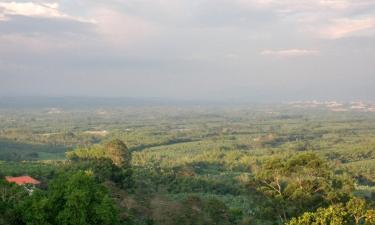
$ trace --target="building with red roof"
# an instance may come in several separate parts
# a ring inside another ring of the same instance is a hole
[[[16,183],[18,185],[24,185],[29,184],[36,185],[40,184],[40,181],[37,180],[29,176],[25,176],[13,177],[6,176],[5,178],[8,182],[12,183]]]

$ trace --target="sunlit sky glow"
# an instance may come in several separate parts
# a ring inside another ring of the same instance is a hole
[[[260,100],[335,99],[366,99],[375,100],[375,33],[375,0],[139,0],[108,0],[104,1],[88,0],[30,1],[0,1],[0,96],[79,96],[152,97],[178,99],[237,99]]]

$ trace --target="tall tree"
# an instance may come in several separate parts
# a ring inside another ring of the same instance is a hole
[[[105,147],[106,154],[110,157],[114,164],[120,167],[127,168],[131,167],[131,155],[127,147],[124,142],[118,139],[115,139],[105,144],[104,149]]]
[[[267,161],[262,165],[256,175],[258,183],[258,190],[266,196],[271,202],[278,217],[284,222],[289,218],[307,211],[312,211],[323,205],[327,205],[331,202],[340,202],[343,198],[347,199],[352,187],[352,182],[341,177],[335,176],[329,167],[326,161],[313,153],[301,153],[286,159],[278,158]]]
[[[110,180],[114,182],[119,186],[123,188],[128,188],[132,187],[133,183],[132,174],[133,176],[133,171],[131,167],[131,154],[125,143],[118,139],[116,139],[101,145],[94,145],[88,148],[78,149],[67,153],[67,157],[73,162],[73,168],[83,169],[84,170],[88,169],[93,171],[98,181],[102,182],[106,180]]]

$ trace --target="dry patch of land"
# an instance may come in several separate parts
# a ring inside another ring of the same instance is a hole
[[[86,131],[83,133],[87,134],[99,136],[104,136],[108,135],[109,132],[106,130],[102,130],[100,131]]]

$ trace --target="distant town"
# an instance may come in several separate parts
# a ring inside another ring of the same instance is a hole
[[[292,106],[292,107],[303,108],[325,108],[331,111],[336,112],[346,112],[350,111],[367,112],[375,112],[375,102],[357,101],[348,102],[348,103],[336,101],[320,101],[315,100],[311,101],[299,101],[289,102],[288,104]]]

